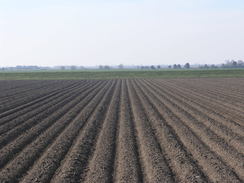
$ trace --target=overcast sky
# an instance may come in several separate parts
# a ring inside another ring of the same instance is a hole
[[[227,59],[244,59],[244,0],[39,0],[0,0],[0,66],[31,65],[49,66],[60,65],[82,65],[87,66],[104,64],[113,65],[121,64],[130,65],[142,65],[183,63],[187,62],[194,63],[220,63]]]

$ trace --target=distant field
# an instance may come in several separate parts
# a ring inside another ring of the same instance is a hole
[[[154,71],[150,70],[143,71],[139,70],[125,70],[91,71],[36,71],[30,72],[32,71],[10,72],[0,72],[0,80],[31,80],[29,79],[38,80],[50,80],[63,79],[67,80],[80,79],[107,79],[130,78],[202,78],[207,77],[211,78],[232,77],[244,77],[244,69],[216,69],[214,70],[158,70]]]

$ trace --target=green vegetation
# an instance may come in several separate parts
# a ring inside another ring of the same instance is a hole
[[[211,78],[220,77],[244,77],[244,69],[206,69],[198,70],[200,69],[195,70],[191,69],[187,70],[179,69],[181,70],[171,70],[160,70],[113,70],[101,71],[97,70],[81,71],[41,71],[29,72],[31,71],[25,72],[3,72],[5,71],[0,72],[0,80],[45,80],[68,79],[106,79],[127,78],[192,78],[207,77]]]

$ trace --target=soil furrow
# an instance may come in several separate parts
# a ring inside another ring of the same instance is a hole
[[[57,92],[57,91],[51,93],[47,95],[42,98],[41,98],[34,102],[29,106],[24,106],[26,107],[17,110],[11,111],[14,112],[7,115],[4,117],[0,117],[0,125],[2,125],[7,122],[9,123],[9,122],[17,117],[18,117],[22,115],[22,118],[24,115],[27,116],[27,114],[33,112],[33,110],[38,108],[38,107],[51,101],[68,92],[71,90],[73,90],[78,87],[80,87],[80,84],[77,83],[71,87],[68,87]],[[29,115],[27,118],[33,117]]]
[[[202,107],[208,110],[213,111],[216,113],[219,113],[218,117],[222,117],[222,119],[228,119],[228,122],[231,123],[238,128],[242,128],[241,129],[243,132],[244,130],[243,122],[239,119],[243,119],[243,117],[237,117],[239,116],[235,114],[231,112],[230,112],[229,108],[217,105],[216,104],[215,102],[212,102],[212,99],[206,100],[203,99],[203,97],[198,95],[194,93],[189,91],[190,90],[185,91],[184,88],[180,88],[171,84],[172,83],[167,82],[165,85],[167,88],[169,85],[174,92],[177,92],[177,95],[184,95],[185,97],[188,96],[187,100],[190,100],[194,102],[197,102],[197,105]]]
[[[216,98],[212,96],[208,96],[207,92],[202,94],[200,91],[194,91],[194,89],[192,86],[190,89],[185,86],[184,87],[180,87],[180,82],[178,86],[177,84],[177,87],[184,89],[191,93],[195,93],[193,94],[199,96],[199,98],[203,99],[211,103],[212,102],[214,102],[215,105],[219,107],[218,108],[222,110],[226,110],[227,107],[229,110],[230,115],[233,114],[237,115],[243,118],[244,117],[243,113],[244,112],[239,109],[239,108],[234,106],[233,104],[231,105],[226,102],[228,100],[221,100],[218,98],[217,100]]]
[[[16,113],[19,116],[14,117],[12,120],[8,118],[4,120],[8,120],[7,121],[6,123],[0,126],[0,136],[4,136],[2,135],[9,130],[13,130],[20,125],[26,124],[24,123],[28,120],[29,120],[37,118],[37,116],[41,115],[41,114],[46,112],[46,109],[51,107],[57,104],[65,99],[69,97],[79,90],[86,89],[79,86],[76,87],[78,88],[73,88],[73,90],[64,90],[63,93],[61,93],[56,96],[52,96],[51,98],[46,98],[48,99],[44,100],[43,101],[38,103],[32,107],[31,111],[27,112],[24,114],[23,115]]]
[[[138,182],[143,182],[143,176],[141,168],[141,159],[139,156],[137,141],[136,137],[137,135],[135,130],[133,117],[132,115],[132,111],[128,95],[128,88],[125,80],[124,79],[122,86],[122,94],[120,110],[120,120],[119,122],[120,130],[118,138],[117,157],[116,166],[114,172],[114,182],[119,182],[124,183],[131,182],[135,183]]]
[[[164,148],[171,166],[174,172],[177,177],[177,182],[209,182],[208,178],[203,174],[202,169],[196,162],[192,157],[191,153],[186,150],[186,149],[180,140],[180,138],[175,132],[173,128],[167,124],[165,119],[162,117],[157,109],[152,103],[149,98],[146,94],[143,87],[138,83],[136,91],[137,91],[143,104],[146,109],[147,117],[152,121],[152,125],[155,132],[158,138],[160,144],[162,148]]]
[[[145,115],[144,111],[141,107],[141,105],[137,95],[134,88],[133,87],[129,81],[128,83],[129,93],[129,97],[132,102],[131,101],[132,107],[133,115],[135,119],[135,127],[138,135],[139,143],[139,148],[143,162],[143,164],[145,172],[144,172],[146,180],[143,181],[148,182],[175,182],[172,172],[169,167],[165,158],[162,153],[163,150],[162,150],[155,137],[155,135],[152,129],[151,128],[150,122]]]
[[[222,160],[233,168],[239,176],[243,178],[244,172],[244,155],[240,153],[232,146],[228,144],[221,138],[216,134],[209,128],[204,124],[204,121],[199,121],[199,119],[195,118],[193,115],[194,111],[192,114],[185,110],[187,106],[186,104],[183,106],[181,108],[179,102],[175,100],[174,101],[172,97],[165,95],[165,92],[161,92],[163,93],[158,93],[159,96],[163,97],[165,105],[167,105],[168,106],[170,110],[174,111],[174,114],[178,116],[184,123],[190,129],[195,133],[198,134],[199,138],[206,144],[215,152],[220,156]],[[158,91],[158,90],[154,88],[156,92]],[[151,84],[150,87],[152,87]]]
[[[11,100],[10,100],[0,108],[0,113],[7,112],[12,109],[14,108],[18,108],[18,107],[22,108],[26,105],[27,105],[33,101],[38,100],[40,98],[41,98],[54,90],[54,91],[58,89],[55,88],[55,85],[53,86],[49,84],[47,85],[46,83],[47,87],[41,86],[37,89],[36,90],[38,91],[28,93],[24,93],[24,96],[19,96],[15,99],[14,100],[11,96]],[[10,101],[13,100],[13,102]],[[63,88],[65,88],[64,86]],[[4,109],[1,109],[2,108]]]
[[[52,106],[48,108],[48,106],[44,106],[43,113],[38,114],[35,116],[29,119],[18,126],[10,130],[6,133],[2,135],[1,136],[0,143],[0,147],[2,147],[19,136],[20,135],[29,129],[30,129],[39,124],[40,122],[41,121],[57,111],[60,107],[64,105],[68,102],[69,102],[73,95],[64,95],[60,100],[55,101],[53,102],[58,102],[53,104],[52,105]],[[74,95],[79,95],[79,91],[77,91]]]
[[[87,174],[85,177],[85,181],[83,182],[92,183],[98,183],[96,182],[104,183],[108,183],[112,182],[113,178],[113,167],[115,158],[116,148],[116,133],[118,129],[118,119],[119,109],[120,99],[121,81],[117,81],[117,85],[113,95],[113,98],[111,99],[111,103],[105,118],[103,126],[97,140],[96,144],[95,151],[90,159],[88,166],[86,170]]]
[[[144,87],[148,93],[152,93],[153,98],[152,100],[157,106],[158,110],[165,119],[172,127],[180,138],[183,143],[188,150],[192,153],[193,157],[197,160],[205,173],[213,182],[241,182],[240,178],[237,175],[231,168],[226,165],[223,161],[215,152],[210,149],[208,145],[203,142],[199,137],[198,134],[193,131],[176,115],[174,110],[172,111],[165,103],[165,99],[159,96],[160,95],[150,88],[144,85]]]
[[[69,102],[58,110],[53,114],[49,116],[36,126],[28,131],[23,135],[19,137],[13,142],[9,144],[2,149],[0,151],[0,168],[2,168],[12,157],[17,155],[17,153],[21,151],[25,146],[29,144],[33,141],[42,133],[47,129],[53,125],[64,115],[69,112],[86,97],[92,90],[101,88],[100,84],[98,84],[89,89],[89,86],[87,89],[82,95],[75,95],[70,102]]]
[[[74,120],[81,111],[82,108],[86,109],[85,106],[89,106],[93,105],[93,107],[96,106],[97,102],[99,102],[99,98],[102,98],[103,93],[105,92],[106,88],[105,88],[98,93],[96,93],[97,91],[92,92],[85,98],[86,99],[81,101],[80,105],[76,106],[72,111],[59,120],[60,122],[53,126],[49,129],[47,130],[33,142],[29,145],[15,158],[9,163],[7,165],[0,173],[0,182],[3,181],[9,181],[16,182],[33,164],[42,154],[46,148],[52,144],[59,135],[60,134],[67,128],[74,125]],[[90,100],[94,98],[98,99],[96,100],[98,101],[90,102]],[[89,115],[89,113],[86,114]]]
[[[110,84],[109,88],[106,87],[105,91],[100,91],[99,96],[93,99],[84,110],[82,110],[80,114],[74,119],[72,124],[68,126],[65,130],[49,148],[44,152],[42,156],[28,172],[26,176],[24,176],[22,182],[49,182],[53,176],[55,172],[60,165],[65,156],[69,150],[72,146],[73,142],[75,143],[78,139],[79,133],[85,131],[86,129],[85,127],[90,125],[89,118],[92,118],[95,114],[95,119],[97,119],[101,113],[107,109],[107,105],[109,101],[107,97],[112,94],[113,90],[114,84]],[[102,97],[100,101],[98,97]],[[93,126],[93,130],[97,125]]]
[[[49,182],[53,183],[106,182],[136,183],[147,182],[175,182],[184,183],[193,182],[206,183],[210,182],[239,183],[244,181],[244,97],[244,78],[177,78],[175,79],[136,79],[84,80],[0,81],[0,183]]]
[[[188,100],[184,100],[182,96],[178,97],[176,94],[172,95],[173,91],[169,92],[163,88],[157,86],[151,83],[154,87],[159,88],[163,94],[169,96],[170,100],[176,105],[177,105],[177,108],[181,108],[189,117],[190,114],[190,117],[196,119],[194,120],[202,121],[201,125],[202,124],[206,126],[206,128],[210,128],[214,136],[218,135],[231,145],[233,146],[241,152],[244,152],[244,136],[243,138],[244,133],[239,134],[235,133],[237,130],[232,131],[231,129],[225,126],[220,122],[216,120],[215,121],[215,117],[207,112],[204,113],[201,109],[198,109],[198,105],[196,105],[192,103],[190,103],[190,105]]]
[[[240,124],[233,120],[233,117],[231,117],[224,112],[222,111],[220,112],[216,110],[217,108],[217,106],[208,105],[210,104],[208,103],[210,102],[201,100],[201,98],[197,98],[197,96],[193,97],[193,96],[191,93],[189,96],[189,92],[185,92],[181,89],[180,91],[177,87],[171,87],[168,83],[164,85],[164,88],[160,87],[161,90],[166,89],[168,93],[169,92],[174,93],[174,96],[181,97],[179,98],[183,99],[191,105],[194,105],[194,107],[203,112],[209,115],[211,115],[211,117],[217,120],[228,128],[229,128],[243,136],[244,134],[244,127],[240,125]],[[154,83],[157,85],[154,85],[159,87],[158,84]]]
[[[100,104],[98,105],[93,114],[87,121],[83,129],[79,134],[69,150],[65,157],[62,161],[60,167],[56,171],[51,181],[52,182],[77,182],[81,179],[85,172],[84,171],[88,163],[89,158],[95,150],[95,143],[97,139],[98,134],[99,134],[104,123],[103,123],[110,104],[110,100],[108,100],[109,96],[113,95],[114,83],[108,88],[108,92],[103,98]]]
[[[200,85],[196,82],[195,82],[192,84],[194,85],[185,84],[192,88],[193,85],[195,90],[196,91],[199,93],[207,93],[208,96],[212,98],[213,97],[217,97],[219,101],[220,100],[224,101],[226,104],[226,102],[236,106],[237,105],[243,108],[244,106],[243,100],[242,100],[244,96],[243,94],[243,90],[240,91],[242,92],[238,94],[236,90],[236,88],[231,90],[229,90],[229,86],[227,89],[225,86],[221,85],[216,87],[216,82],[215,85],[210,85],[209,82],[205,82]],[[228,101],[224,100],[222,99],[229,99]],[[223,92],[223,88],[224,90],[226,92]],[[196,85],[197,87],[197,88],[195,87]],[[205,85],[202,85],[203,84]]]

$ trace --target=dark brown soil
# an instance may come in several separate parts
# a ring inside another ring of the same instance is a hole
[[[95,183],[120,182],[126,183],[143,182],[229,182],[244,182],[244,79],[207,79],[154,79],[106,80],[56,81],[0,81],[0,183],[9,182],[50,182],[54,183],[79,182]]]

